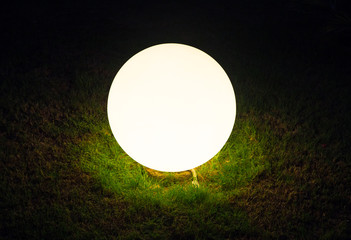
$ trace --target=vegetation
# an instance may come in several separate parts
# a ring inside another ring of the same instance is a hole
[[[313,15],[290,18],[278,23],[264,15],[246,16],[244,26],[226,19],[207,23],[208,29],[193,30],[198,22],[191,23],[182,29],[184,34],[174,33],[159,26],[153,38],[144,37],[150,29],[145,26],[131,30],[121,29],[117,33],[112,31],[114,25],[92,26],[89,31],[74,25],[65,30],[67,34],[61,35],[62,28],[37,28],[34,35],[27,34],[27,45],[12,43],[17,51],[4,50],[5,61],[1,61],[0,136],[0,239],[347,239],[351,234],[351,207],[350,108],[350,73],[347,58],[350,54],[350,46],[338,44],[339,37],[324,36],[322,30],[329,22],[316,21]],[[150,45],[168,41],[181,42],[201,48],[220,62],[232,80],[237,99],[237,117],[231,137],[221,151],[211,160],[196,169],[201,187],[197,188],[191,184],[191,175],[171,173],[154,174],[134,161],[120,148],[112,135],[107,119],[106,104],[108,91],[116,72],[131,55]]]

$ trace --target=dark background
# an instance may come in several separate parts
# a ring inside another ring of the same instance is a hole
[[[350,9],[349,1],[315,0],[296,0],[284,1],[268,0],[264,1],[252,0],[249,1],[154,1],[149,2],[141,1],[62,1],[58,3],[51,3],[47,1],[37,1],[33,3],[12,2],[2,6],[1,14],[2,32],[2,60],[15,54],[25,56],[29,60],[24,60],[22,68],[33,67],[41,61],[53,61],[60,52],[67,51],[77,54],[89,42],[109,37],[110,41],[115,41],[116,51],[123,51],[123,57],[127,58],[144,48],[158,43],[169,42],[179,42],[195,46],[213,55],[221,63],[229,66],[237,48],[249,53],[270,51],[274,52],[285,51],[294,51],[297,47],[308,56],[312,54],[317,55],[315,60],[336,61],[345,65],[348,57],[350,37],[349,26],[333,26],[339,24],[333,17],[336,11],[341,12],[348,16]],[[91,46],[98,50],[101,45]],[[43,52],[48,56],[43,56],[37,57]]]

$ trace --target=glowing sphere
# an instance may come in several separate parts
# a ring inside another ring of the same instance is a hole
[[[219,152],[228,139],[233,128],[236,114],[236,105],[234,91],[229,78],[220,65],[212,58],[202,51],[193,47],[181,44],[168,43],[152,46],[138,53],[128,60],[118,72],[114,79],[110,89],[107,106],[109,123],[115,138],[124,151],[134,160],[145,166],[159,171],[174,172],[189,170],[206,162]]]

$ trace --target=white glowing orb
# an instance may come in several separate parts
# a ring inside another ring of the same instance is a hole
[[[220,65],[212,58],[202,51],[193,47],[181,44],[167,43],[150,47],[136,54],[125,63],[115,77],[109,92],[107,108],[110,126],[117,141],[124,151],[133,159],[146,167],[160,171],[175,172],[188,170],[196,167],[208,161],[219,152],[228,139],[233,128],[236,114],[236,104],[234,91],[229,78]]]

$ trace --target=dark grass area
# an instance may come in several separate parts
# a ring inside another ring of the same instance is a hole
[[[329,1],[291,1],[252,1],[214,4],[202,3],[183,4],[172,2],[147,5],[134,1],[128,4],[88,3],[63,3],[56,5],[44,3],[35,6],[14,4],[2,10],[3,35],[1,48],[0,157],[0,239],[347,239],[351,236],[350,135],[351,15],[346,1],[338,1],[334,11]],[[128,58],[146,47],[163,42],[179,42],[197,47],[211,55],[223,66],[233,83],[237,100],[237,118],[232,135],[222,151],[209,162],[198,168],[200,189],[192,188],[190,175],[167,174],[155,176],[129,158],[119,147],[111,134],[107,118],[106,105],[109,88],[117,71]]]

